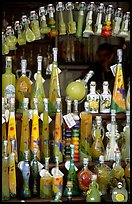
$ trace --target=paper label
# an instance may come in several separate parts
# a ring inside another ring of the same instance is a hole
[[[71,113],[68,114],[63,116],[64,119],[68,127],[71,128],[75,125],[76,125],[76,124],[71,114]]]
[[[70,161],[66,161],[65,163],[65,167],[69,172],[70,166]],[[78,171],[78,169],[74,164],[75,170],[76,171]]]
[[[10,101],[11,98],[14,97],[15,97],[15,87],[11,84],[9,85],[5,88],[4,94],[6,98]]]

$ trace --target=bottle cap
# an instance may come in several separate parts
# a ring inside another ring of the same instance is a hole
[[[37,55],[37,61],[42,61],[43,57],[39,55],[38,57]]]
[[[118,182],[117,186],[118,188],[122,188],[122,182]]]
[[[83,158],[83,164],[88,164],[88,158]]]
[[[70,144],[70,148],[73,149],[74,149],[74,145],[72,144]]]
[[[5,102],[5,98],[3,96],[2,98],[2,106],[3,106]]]

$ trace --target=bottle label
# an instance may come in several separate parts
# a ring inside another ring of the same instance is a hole
[[[95,94],[90,94],[87,96],[87,100],[89,105],[89,112],[92,113],[98,113],[99,109],[99,95]]]
[[[53,176],[53,187],[52,185],[53,189],[53,191],[56,195],[57,192],[61,192],[62,194],[63,190],[63,177],[59,177],[55,178]]]
[[[9,85],[5,88],[4,95],[7,99],[8,100],[10,101],[11,98],[15,97],[15,87],[14,86],[10,84],[11,85]]]
[[[64,119],[68,127],[71,128],[75,125],[76,125],[76,124],[71,114],[70,113],[68,114],[63,116]]]
[[[116,197],[115,197],[118,202],[123,202],[125,198],[124,199],[124,195],[120,193],[121,194],[117,194]]]
[[[100,112],[103,113],[110,113],[111,101],[111,95],[109,94],[102,94],[100,97]]]

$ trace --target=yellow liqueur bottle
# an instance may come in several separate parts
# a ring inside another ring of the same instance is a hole
[[[17,112],[18,112],[22,113],[23,111],[23,98],[26,97],[30,98],[30,95],[32,90],[32,86],[30,80],[31,75],[31,71],[30,70],[26,70],[27,64],[27,60],[25,59],[21,59],[21,70],[19,68],[16,72],[17,79],[16,86],[16,97],[19,102],[19,106],[17,110]],[[19,78],[19,74],[21,71],[21,76]],[[29,75],[27,78],[26,74],[29,73]]]
[[[35,36],[35,40],[40,40],[41,38],[40,27],[39,26],[38,13],[37,15],[36,11],[30,11],[30,25],[33,32]]]
[[[16,36],[14,34],[14,30],[11,26],[7,26],[6,31],[6,43],[9,48],[9,50],[15,50],[18,48],[16,46],[17,40]]]
[[[11,98],[15,98],[15,86],[16,80],[15,76],[12,72],[12,57],[10,56],[6,56],[6,64],[5,69],[6,69],[4,74],[2,74],[2,97],[5,97],[6,98],[9,103],[11,99]]]
[[[2,55],[7,55],[9,52],[9,47],[7,45],[6,41],[6,37],[3,31],[2,33]]]
[[[15,29],[17,32],[17,41],[19,45],[25,45],[26,43],[26,38],[25,34],[22,30],[22,26],[19,21],[15,21]]]

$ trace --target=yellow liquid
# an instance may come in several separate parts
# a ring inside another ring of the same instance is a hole
[[[39,25],[39,21],[38,20],[34,20],[32,21],[31,22],[31,28],[35,36],[35,40],[37,40],[41,39],[41,37]]]
[[[25,33],[21,33],[23,34],[19,34],[18,37],[18,44],[21,45],[25,45],[26,44],[26,40]]]
[[[26,38],[27,43],[28,42],[31,42],[35,40],[35,36],[33,32],[32,32],[30,28],[27,28],[24,34],[25,34]]]
[[[2,97],[4,97],[5,92],[7,94],[11,94],[11,96],[13,91],[13,94],[15,90],[15,86],[16,80],[15,75],[12,73],[7,73],[7,72],[3,74],[2,77]]]
[[[40,180],[40,197],[43,198],[51,198],[52,196],[52,177],[51,177],[47,175],[48,176],[41,177]]]

